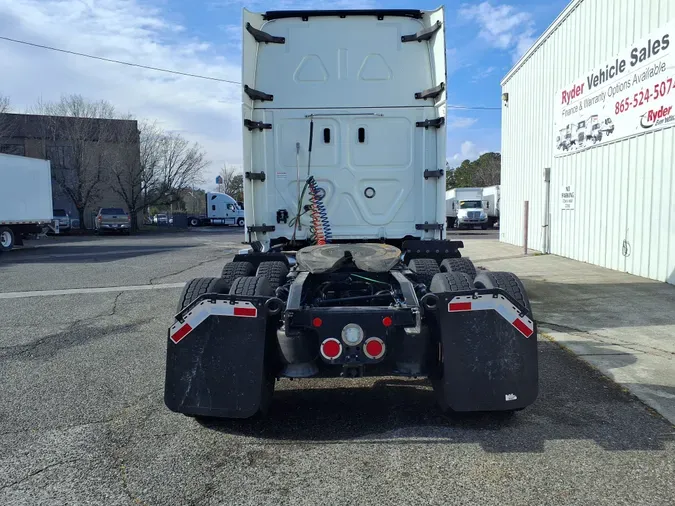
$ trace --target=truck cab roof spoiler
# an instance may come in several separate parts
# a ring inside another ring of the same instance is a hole
[[[406,17],[416,19],[423,19],[423,12],[419,10],[409,9],[345,9],[343,10],[295,10],[273,11],[267,11],[263,16],[263,20],[272,20],[298,17],[306,20],[310,17],[322,17],[337,16],[341,17],[354,16],[374,16],[382,20],[385,16],[394,17]]]

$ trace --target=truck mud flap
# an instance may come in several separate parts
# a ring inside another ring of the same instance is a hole
[[[440,367],[432,379],[438,400],[442,407],[461,412],[474,411],[508,411],[521,409],[533,403],[538,395],[538,368],[536,324],[521,306],[500,289],[470,291],[438,294],[436,317],[440,344],[439,351]]]
[[[267,297],[233,297],[226,295],[205,294],[180,313],[168,331],[165,386],[165,405],[173,411],[191,415],[233,418],[246,418],[258,413],[265,390],[265,382],[269,380],[270,367],[269,360],[270,324],[281,310],[281,300],[273,310]]]

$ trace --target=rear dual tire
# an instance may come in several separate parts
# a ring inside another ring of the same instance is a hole
[[[462,257],[458,258],[444,258],[439,267],[435,259],[425,258],[410,260],[408,266],[410,270],[414,272],[417,280],[429,289],[435,276],[440,273],[465,273],[472,281],[476,276],[476,268],[470,259]]]

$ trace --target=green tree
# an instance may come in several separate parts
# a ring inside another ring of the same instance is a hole
[[[501,161],[501,157],[500,153],[490,152],[482,154],[478,159],[472,161],[466,160],[462,161],[460,165],[452,169],[448,169],[449,165],[446,163],[446,189],[462,187],[485,187],[500,184]]]

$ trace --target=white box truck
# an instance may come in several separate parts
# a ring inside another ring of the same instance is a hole
[[[488,228],[488,217],[483,206],[483,188],[456,188],[446,191],[446,214],[448,227],[458,229],[479,227],[484,230]]]
[[[516,276],[506,272],[478,272],[470,260],[460,255],[461,241],[446,240],[444,192],[446,83],[444,14],[439,10],[399,9],[272,11],[257,13],[243,10],[243,149],[245,169],[245,230],[251,246],[233,257],[216,276],[188,280],[179,297],[176,312],[166,332],[166,365],[164,401],[170,410],[195,417],[248,418],[267,411],[277,382],[292,378],[339,378],[348,385],[353,378],[384,376],[429,377],[441,410],[514,412],[531,404],[537,396],[538,378],[536,328],[525,290]]]
[[[492,227],[499,222],[500,208],[500,185],[495,185],[483,188],[483,197],[484,209],[488,217],[488,226]]]
[[[188,216],[188,225],[194,227],[212,225],[235,225],[240,227],[244,227],[245,221],[245,215],[238,202],[233,198],[227,194],[215,192],[207,192],[205,195],[205,203],[206,213],[199,216]]]
[[[16,245],[21,245],[25,237],[30,234],[42,234],[50,228],[58,234],[59,220],[54,220],[53,213],[51,168],[50,161],[14,155],[0,154],[0,251],[9,251]]]

